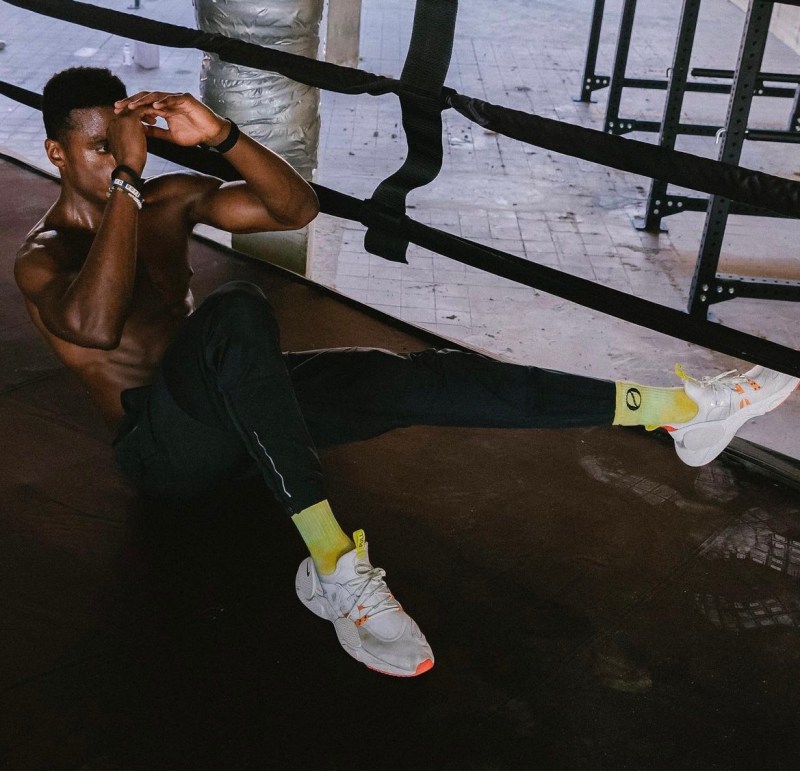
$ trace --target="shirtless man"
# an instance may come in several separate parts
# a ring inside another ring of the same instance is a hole
[[[399,426],[421,424],[502,427],[546,427],[608,424],[662,426],[671,431],[679,456],[692,466],[710,462],[746,420],[775,408],[796,387],[798,380],[757,366],[744,376],[697,381],[687,378],[682,388],[654,388],[626,382],[617,383],[505,363],[462,351],[424,351],[401,355],[371,348],[282,353],[276,324],[262,291],[240,281],[218,288],[195,310],[191,290],[187,240],[199,222],[239,233],[300,228],[315,217],[319,208],[313,189],[282,160],[188,94],[142,92],[127,98],[123,84],[106,69],[74,68],[55,75],[44,88],[43,101],[47,154],[62,178],[59,198],[27,237],[18,254],[14,273],[33,321],[60,359],[78,376],[116,435],[114,450],[124,474],[148,495],[180,497],[197,495],[218,481],[255,469],[295,523],[311,554],[299,567],[295,584],[299,598],[311,611],[333,623],[340,643],[351,656],[379,672],[403,676],[419,675],[433,667],[433,654],[424,636],[388,590],[383,571],[370,565],[363,530],[350,539],[340,528],[327,501],[316,446],[367,438]],[[224,155],[244,180],[230,184],[205,175],[179,173],[142,181],[148,135],[186,146],[209,145]]]

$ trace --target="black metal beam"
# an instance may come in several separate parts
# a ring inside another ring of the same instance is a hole
[[[679,27],[679,31],[670,72],[669,87],[662,117],[658,143],[662,147],[674,148],[679,130],[683,100],[686,89],[690,61],[700,8],[700,0],[684,0]],[[662,211],[661,200],[666,195],[668,183],[662,180],[652,179],[644,218],[635,224],[637,228],[653,232],[660,232]]]
[[[581,92],[579,96],[575,97],[573,101],[592,102],[591,96],[594,91],[608,86],[610,79],[606,76],[596,76],[596,63],[604,10],[605,0],[595,0],[583,76],[581,83]]]
[[[763,58],[773,6],[768,0],[752,0],[746,15],[745,24],[724,131],[718,159],[724,163],[738,164],[744,139],[754,91]],[[730,205],[729,199],[714,195],[710,199],[699,253],[691,286],[688,309],[690,314],[697,317],[706,317],[711,295],[707,288],[715,284],[717,271]]]
[[[757,79],[760,82],[800,83],[800,74],[782,73],[760,72]],[[702,77],[726,79],[732,79],[736,71],[732,70],[707,68],[692,68],[691,75],[695,77]]]
[[[727,94],[731,93],[731,84],[706,83],[702,82],[691,81],[684,84],[684,91],[706,93]],[[623,87],[629,87],[654,90],[668,90],[671,80],[635,78],[624,78]],[[760,96],[790,98],[794,96],[796,92],[794,88],[763,85],[759,79],[755,94]]]
[[[707,304],[712,304],[738,298],[764,299],[800,302],[800,281],[736,275],[734,274],[718,273],[712,285],[703,285],[702,290],[707,294]]]
[[[620,23],[614,62],[610,84],[604,126],[606,131],[611,131],[618,120],[625,73],[628,58],[636,8],[636,0],[624,0]]]

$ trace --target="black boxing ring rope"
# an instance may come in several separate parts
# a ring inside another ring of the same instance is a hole
[[[323,213],[359,222],[386,235],[387,241],[401,239],[455,260],[655,331],[800,377],[800,351],[583,279],[415,222],[405,214],[405,204],[393,208],[374,198],[364,200],[314,184]],[[768,174],[490,104],[443,87],[438,94],[438,111],[451,106],[470,120],[512,138],[625,171],[647,176],[796,217],[800,216],[800,183]],[[278,51],[223,36],[150,20],[72,0],[2,0],[18,7],[128,38],[175,48],[199,48],[232,63],[277,72],[305,84],[347,94],[395,94],[412,98],[408,102],[431,101],[431,93],[419,85]],[[238,177],[224,159],[199,148],[183,148],[149,139],[150,149],[154,154],[193,169],[230,180]],[[0,93],[40,110],[40,95],[0,81]],[[453,25],[455,20],[455,0],[431,0],[451,7]],[[398,260],[397,254],[384,254],[373,248],[382,257]]]

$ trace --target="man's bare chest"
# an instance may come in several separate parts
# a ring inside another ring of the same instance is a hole
[[[143,233],[137,242],[137,273],[135,293],[139,295],[155,294],[166,305],[181,303],[187,295],[192,272],[188,257],[188,237],[181,233],[166,233],[159,235]]]

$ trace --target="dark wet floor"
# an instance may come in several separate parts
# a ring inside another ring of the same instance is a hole
[[[301,607],[292,580],[305,551],[291,524],[277,513],[259,482],[235,484],[192,506],[157,506],[138,498],[115,470],[106,432],[81,389],[54,359],[31,326],[11,278],[14,248],[56,194],[56,184],[2,160],[3,204],[0,208],[0,447],[0,767],[9,769],[448,768],[457,769],[796,768],[800,623],[800,505],[796,486],[728,455],[698,470],[680,464],[666,436],[613,428],[530,431],[412,428],[323,453],[332,502],[345,527],[367,529],[373,562],[387,569],[390,585],[426,633],[438,660],[432,672],[411,681],[377,675],[351,660],[338,645],[332,628]],[[223,281],[244,277],[265,287],[281,321],[286,349],[358,344],[408,350],[431,344],[432,339],[267,266],[198,243],[193,246],[198,298]]]

